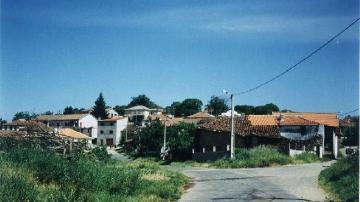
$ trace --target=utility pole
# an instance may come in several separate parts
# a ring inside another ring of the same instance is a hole
[[[234,125],[234,94],[231,94],[230,99],[231,97],[231,152],[230,150],[231,154],[230,155],[231,159],[234,159],[235,157],[235,142]]]
[[[230,158],[233,159],[235,158],[235,142],[234,125],[234,95],[232,92],[231,95],[228,91],[224,90],[223,91],[226,95],[230,94],[231,102],[231,140],[230,145],[231,143],[230,148]]]

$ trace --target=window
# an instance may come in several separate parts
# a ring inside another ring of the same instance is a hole
[[[102,122],[101,121],[100,126],[104,126],[104,123]]]
[[[100,134],[103,134],[105,132],[102,130],[100,130]]]
[[[110,130],[109,133],[112,134],[113,134],[113,130]]]
[[[114,124],[115,123],[110,123],[110,126],[113,126]]]
[[[61,126],[60,125],[60,123],[57,123],[57,127]]]

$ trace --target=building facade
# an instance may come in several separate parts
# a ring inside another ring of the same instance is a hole
[[[103,145],[110,146],[110,147],[119,145],[121,140],[122,134],[122,132],[126,130],[127,129],[128,119],[127,117],[118,117],[116,118],[103,120],[99,120],[98,123],[98,127],[97,144],[99,145]]]
[[[92,115],[90,114],[70,114],[64,115],[60,114],[62,115],[41,115],[34,119],[34,120],[45,124],[50,127],[56,128],[57,129],[68,128],[72,128],[78,130],[78,131],[87,135],[92,138],[97,138],[97,132],[98,122],[96,118]]]

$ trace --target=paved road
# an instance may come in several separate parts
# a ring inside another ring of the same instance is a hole
[[[194,186],[188,190],[179,201],[324,201],[325,195],[323,191],[318,187],[317,181],[318,175],[322,169],[330,165],[330,161],[326,163],[320,163],[289,166],[266,168],[238,169],[218,169],[194,168],[184,169],[182,172],[193,179]]]

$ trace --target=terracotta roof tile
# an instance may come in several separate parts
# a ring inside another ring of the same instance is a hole
[[[336,113],[321,113],[303,112],[287,112],[283,113],[279,112],[273,112],[273,115],[278,116],[280,116],[280,114],[284,116],[296,116],[301,117],[308,120],[312,121],[328,126],[335,127],[339,127],[339,121],[337,118],[337,117]]]
[[[319,125],[319,123],[296,116],[285,116],[281,119],[280,124],[280,125],[287,126],[310,126]]]
[[[270,115],[249,115],[247,116],[252,125],[259,126],[274,126],[278,125],[278,121],[276,116]]]

